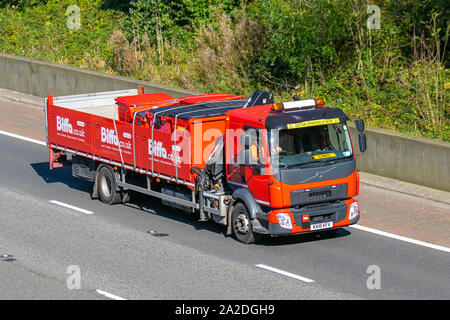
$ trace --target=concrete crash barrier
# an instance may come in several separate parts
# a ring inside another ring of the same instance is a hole
[[[367,151],[357,158],[358,167],[361,171],[445,191],[450,191],[450,143],[406,135],[386,130],[366,127],[365,133],[367,137]],[[40,97],[45,97],[49,94],[57,96],[128,89],[134,89],[143,84],[147,93],[158,92],[164,92],[176,97],[200,93],[129,78],[111,75],[40,61],[0,53],[0,88],[11,90]],[[356,149],[358,144],[357,131],[351,123],[350,129]]]
[[[200,93],[191,91],[120,76],[115,76],[97,72],[61,65],[0,53],[0,88],[7,89],[40,97],[45,97],[49,94],[56,96],[69,95],[109,91],[127,89],[135,89],[142,84],[145,88],[145,92],[149,93],[158,92],[164,92],[176,97],[196,94]]]
[[[450,143],[441,141],[412,136],[378,128],[366,127],[365,132],[367,139],[367,151],[363,154],[357,157],[357,166],[361,171],[377,175],[400,180],[444,191],[450,191]],[[350,124],[350,130],[354,145],[356,150],[358,150],[358,132],[354,126]]]

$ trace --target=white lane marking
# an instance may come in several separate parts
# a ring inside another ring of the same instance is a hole
[[[429,243],[402,236],[375,229],[359,225],[352,225],[348,227],[350,227],[379,235],[399,240],[407,242],[426,247],[450,253],[450,248]]]
[[[74,210],[81,212],[85,214],[93,214],[93,212],[91,211],[76,207],[56,200],[50,200],[49,202],[60,206]]]
[[[1,130],[0,129],[0,134],[15,138],[30,142],[41,145],[46,146],[47,146],[46,142],[30,138],[12,133]]]
[[[126,299],[110,293],[97,289],[96,292],[99,294],[111,299],[116,300],[126,300]]]
[[[254,266],[271,271],[294,279],[309,283],[315,282],[314,280],[307,278],[288,272],[272,267],[262,264],[258,264]]]

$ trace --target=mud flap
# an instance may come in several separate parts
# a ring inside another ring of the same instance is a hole
[[[99,197],[98,190],[98,175],[96,170],[96,173],[94,181],[93,189],[92,194],[92,198],[97,198]]]
[[[253,232],[260,234],[269,234],[268,230],[264,227],[262,225],[258,219],[256,218],[252,220],[252,224]]]
[[[227,214],[227,225],[226,236],[230,236],[232,233],[232,215],[234,208],[234,203],[229,206]]]

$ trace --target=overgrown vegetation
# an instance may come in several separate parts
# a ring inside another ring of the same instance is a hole
[[[450,115],[449,98],[450,80],[448,43],[449,33],[450,3],[446,0],[240,0],[134,0],[130,1],[114,0],[0,0],[0,51],[7,53],[142,79],[204,92],[223,91],[248,94],[256,88],[274,91],[279,99],[289,99],[293,91],[303,91],[310,97],[323,96],[328,105],[343,108],[350,116],[362,116],[370,125],[416,135],[450,141]],[[80,7],[81,28],[71,30],[66,25],[72,14],[66,10],[72,4]],[[367,9],[374,4],[380,9],[379,29],[372,27],[375,12]]]

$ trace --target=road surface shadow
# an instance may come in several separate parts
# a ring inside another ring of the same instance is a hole
[[[82,191],[92,194],[93,183],[91,182],[76,178],[72,176],[72,171],[71,166],[62,167],[51,170],[49,168],[49,162],[41,162],[39,163],[34,163],[30,164],[34,171],[47,183],[62,183],[66,185],[71,188]]]
[[[187,224],[194,228],[196,230],[206,230],[217,233],[221,233],[225,236],[226,231],[225,227],[215,223],[212,221],[202,222],[198,221],[199,217],[199,213],[188,213],[180,209],[170,207],[162,204],[160,199],[142,194],[135,194],[131,202],[122,204],[122,205],[139,210],[147,214],[151,214],[155,215]]]
[[[299,244],[311,242],[317,242],[334,239],[346,237],[352,234],[351,232],[343,228],[338,229],[321,231],[317,232],[300,234],[284,236],[273,237],[269,236],[264,236],[262,240],[256,244],[267,246],[278,246]]]
[[[189,214],[181,210],[163,205],[159,199],[155,198],[148,198],[144,195],[138,195],[133,202],[125,204],[121,204],[144,212],[147,214],[152,214],[189,225],[195,229],[195,231],[206,230],[214,233],[221,234],[226,238],[232,238],[237,241],[234,235],[228,236],[226,234],[226,226],[220,225],[210,220],[206,222],[202,222],[198,221],[198,213],[193,214]],[[265,235],[256,245],[271,246],[275,246],[292,245],[310,242],[314,242],[327,240],[345,237],[351,235],[350,231],[340,228],[342,229],[328,230],[320,232],[285,236],[273,237]]]
[[[146,214],[153,214],[189,225],[196,231],[205,230],[215,233],[221,234],[226,238],[231,237],[237,241],[234,235],[228,236],[226,234],[227,227],[216,223],[211,220],[206,222],[200,222],[198,213],[189,214],[179,209],[166,206],[162,204],[160,199],[135,193],[131,202],[120,204],[141,211]],[[91,198],[100,201],[98,198],[92,198],[92,193],[93,183],[85,180],[73,177],[70,166],[63,167],[50,170],[48,162],[43,162],[39,163],[32,163],[31,166],[38,175],[47,183],[62,183],[71,188],[90,194]],[[319,241],[349,236],[352,233],[344,229],[340,229],[334,232],[323,231],[323,232],[275,237],[265,236],[255,245],[276,246],[291,245],[315,241]],[[170,234],[158,234],[153,236],[166,237]]]

